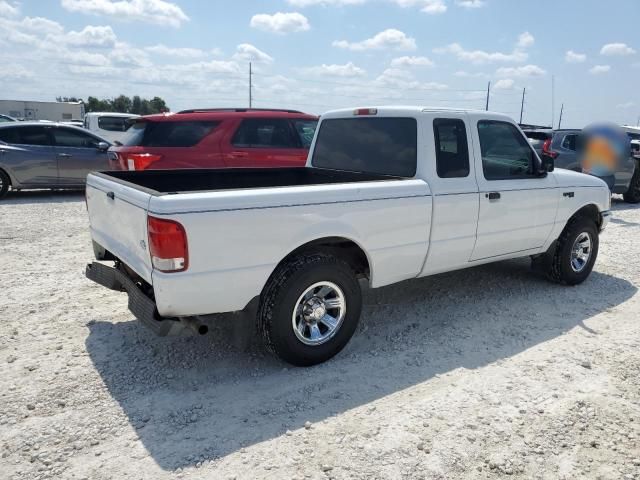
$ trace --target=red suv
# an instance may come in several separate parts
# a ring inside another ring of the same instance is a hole
[[[152,115],[136,118],[122,144],[109,148],[110,167],[117,170],[170,169],[185,168],[264,167],[281,167],[304,166],[319,117],[292,110],[229,109],[194,109],[175,113]]]

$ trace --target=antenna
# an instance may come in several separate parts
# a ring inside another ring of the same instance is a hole
[[[552,75],[552,82],[551,103],[551,110],[552,118],[551,125],[553,128],[553,126],[555,122],[555,77],[556,76]]]
[[[252,64],[253,63],[249,62],[249,108],[252,108]]]
[[[523,88],[522,99],[520,117],[520,122],[518,123],[522,124],[523,120],[524,101],[525,101],[526,88],[527,87]]]

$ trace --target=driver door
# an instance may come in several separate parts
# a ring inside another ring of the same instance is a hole
[[[555,178],[552,174],[541,176],[537,173],[540,169],[540,160],[521,131],[512,123],[495,120],[478,120],[475,127],[474,150],[481,153],[476,158],[475,166],[480,195],[480,207],[476,242],[471,261],[510,255],[541,248],[552,230],[558,207],[558,191]]]
[[[97,147],[101,140],[87,133],[71,128],[58,126],[52,130],[58,165],[59,184],[64,185],[83,185],[89,173],[101,170],[109,170],[108,158],[106,150],[101,150]]]

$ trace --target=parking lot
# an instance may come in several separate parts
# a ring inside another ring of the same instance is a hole
[[[0,359],[2,363],[0,425],[3,479],[54,478],[213,478],[410,479],[421,478],[640,478],[640,293],[640,208],[614,199],[614,218],[601,238],[600,255],[592,276],[579,287],[558,287],[531,273],[527,260],[510,261],[411,281],[367,293],[361,323],[353,341],[332,361],[307,369],[290,368],[262,350],[247,319],[222,317],[207,337],[153,338],[127,311],[126,297],[91,283],[83,275],[84,265],[93,258],[83,194],[25,192],[12,194],[0,204]]]

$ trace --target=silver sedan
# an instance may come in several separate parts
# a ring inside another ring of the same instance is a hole
[[[109,169],[107,151],[111,144],[106,140],[80,128],[58,123],[30,122],[8,122],[0,124],[0,198],[6,195],[10,188],[17,190],[31,188],[80,188],[84,186],[87,174],[93,171]]]

